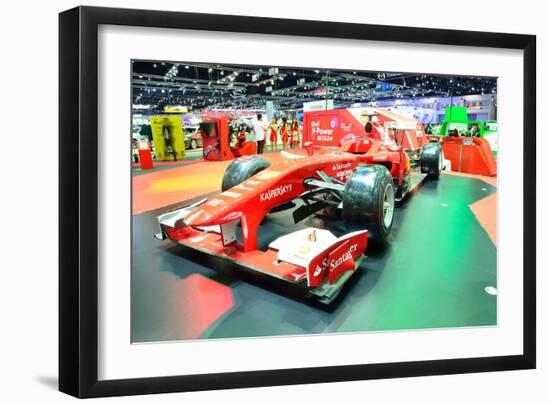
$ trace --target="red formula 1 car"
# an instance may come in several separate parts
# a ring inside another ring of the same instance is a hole
[[[340,147],[320,147],[306,142],[302,151],[282,152],[281,161],[273,164],[260,156],[249,156],[236,159],[228,166],[221,184],[222,192],[211,199],[204,199],[184,208],[159,216],[160,232],[158,238],[167,238],[208,256],[214,256],[237,267],[273,277],[302,288],[309,295],[324,303],[330,303],[337,295],[363,259],[368,241],[383,242],[389,233],[393,222],[395,202],[401,199],[426,177],[438,180],[441,167],[441,149],[439,143],[428,143],[423,146],[421,156],[421,174],[411,171],[409,159],[403,148],[385,135],[384,128],[368,121],[362,134],[349,136],[342,140]],[[259,236],[266,237],[262,222],[266,216],[275,212],[287,212],[296,224],[309,216],[321,213],[341,218],[348,232],[337,237],[330,230],[307,227],[275,238],[260,246],[258,242]]]

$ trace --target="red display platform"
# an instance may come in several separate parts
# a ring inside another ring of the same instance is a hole
[[[138,151],[140,167],[143,170],[153,169],[153,162],[151,150],[148,140],[140,140],[138,143]]]
[[[497,175],[497,167],[496,162],[489,144],[486,139],[474,137],[440,137],[445,159],[451,161],[451,170],[462,173],[479,175],[492,177]]]

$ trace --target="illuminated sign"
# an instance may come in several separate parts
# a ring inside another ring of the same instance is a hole
[[[391,83],[381,82],[377,82],[375,88],[375,92],[387,92],[392,91],[393,87]]]
[[[188,112],[188,108],[187,106],[177,105],[166,105],[163,110],[164,112],[169,113],[186,113]]]
[[[327,93],[327,88],[325,87],[321,87],[313,90],[313,93],[316,95],[326,95]]]

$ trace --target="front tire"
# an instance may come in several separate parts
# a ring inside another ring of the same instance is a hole
[[[440,175],[441,169],[441,145],[438,143],[428,143],[423,146],[421,153],[420,160],[421,172],[427,174],[429,179],[434,180],[438,180]]]
[[[198,145],[197,141],[196,139],[192,139],[190,142],[190,148],[193,150],[197,149]]]
[[[270,166],[270,162],[260,157],[255,156],[239,157],[232,161],[225,171],[222,181],[222,192],[223,192],[243,182],[249,178]]]
[[[393,223],[395,204],[395,192],[391,175],[386,167],[379,165],[368,165],[357,168],[347,182],[345,188],[343,198],[343,216],[344,222],[349,230],[356,230],[367,229],[369,232],[368,239],[378,243],[383,243],[389,234]]]

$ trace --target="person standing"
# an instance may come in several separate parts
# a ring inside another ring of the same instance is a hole
[[[270,135],[269,139],[270,141],[270,151],[273,152],[276,147],[278,140],[278,128],[277,121],[275,117],[273,117],[271,121],[271,123],[269,127]]]
[[[425,128],[425,133],[428,134],[432,134],[433,129],[431,123],[427,123],[426,127]]]
[[[263,154],[264,147],[265,143],[266,124],[263,122],[261,113],[258,113],[256,118],[252,124],[256,139],[257,147],[257,154]]]
[[[241,125],[237,136],[237,147],[240,148],[243,146],[247,139],[246,134],[245,126],[243,125]]]
[[[289,141],[289,130],[288,126],[287,119],[286,117],[283,117],[280,129],[280,132],[283,145],[283,150],[287,150]]]
[[[296,117],[293,117],[292,122],[290,126],[291,136],[291,141],[290,145],[292,149],[298,148],[300,144],[300,130],[298,122]]]
[[[177,154],[175,150],[172,142],[171,133],[171,126],[170,122],[168,118],[164,118],[163,121],[162,132],[164,140],[165,146],[165,156],[168,152],[168,149],[170,149],[173,155],[174,161],[177,161]]]

